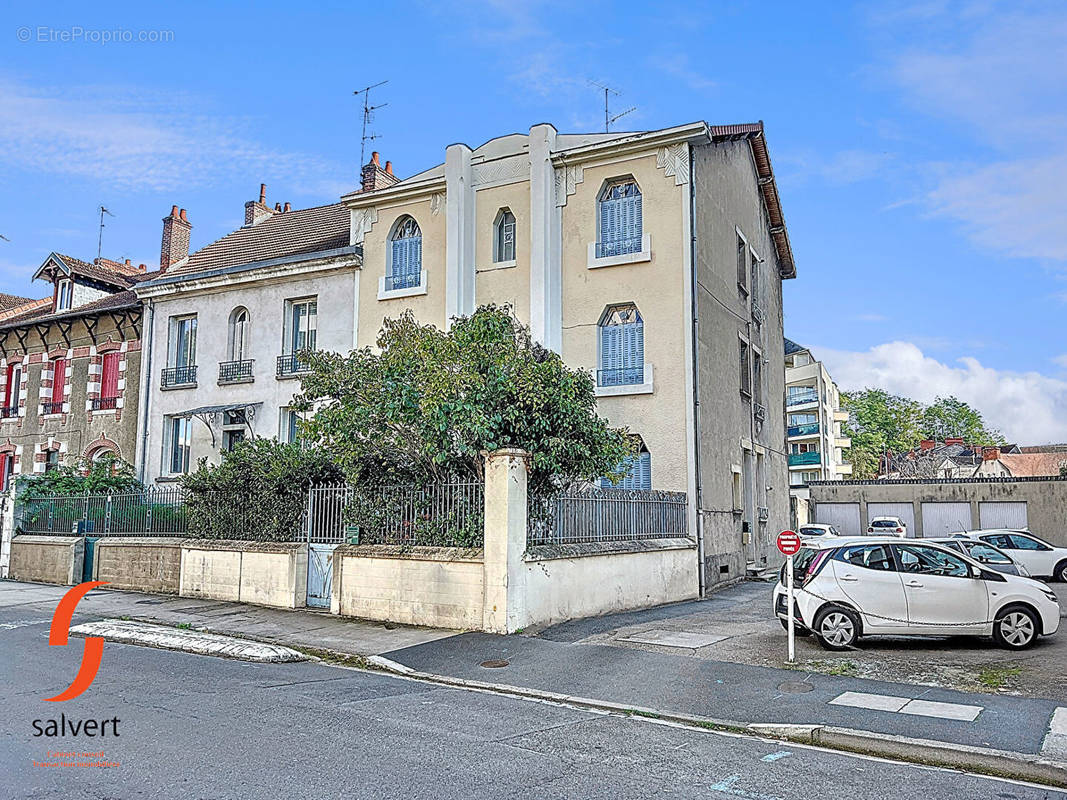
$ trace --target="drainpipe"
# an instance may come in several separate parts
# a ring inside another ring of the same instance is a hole
[[[147,461],[148,429],[151,392],[154,319],[154,301],[150,298],[146,304],[145,320],[142,327],[142,377],[141,394],[139,400],[139,418],[140,436],[138,474],[139,481],[143,484],[145,479],[146,465]]]
[[[697,258],[695,217],[696,165],[693,155],[693,149],[690,143],[689,148],[690,177],[689,204],[690,226],[690,294],[692,325],[692,357],[694,426],[693,424],[696,504],[698,571],[698,590],[700,598],[704,596],[706,588],[703,501],[700,447],[699,357],[697,282]]]

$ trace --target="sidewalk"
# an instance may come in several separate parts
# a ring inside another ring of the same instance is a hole
[[[1007,773],[1011,762],[1067,761],[1066,735],[1067,715],[1053,700],[963,692],[925,686],[756,666],[662,652],[572,641],[574,628],[607,630],[645,614],[677,615],[685,609],[672,607],[575,622],[539,636],[503,636],[384,625],[313,612],[277,610],[234,603],[142,595],[130,592],[97,590],[80,602],[76,620],[122,618],[174,625],[301,648],[369,658],[378,666],[420,673],[420,677],[558,698],[578,698],[618,709],[652,710],[659,715],[732,722],[732,726],[824,726],[823,743],[887,755]],[[0,581],[0,609],[21,611],[20,617],[48,619],[66,588]],[[1011,759],[956,761],[933,754],[939,749],[972,749],[1003,751]],[[883,740],[866,747],[858,743],[867,732]],[[1067,781],[1067,768],[1053,768],[1061,783]],[[507,663],[494,668],[481,665],[493,661]],[[849,733],[835,740],[833,731]]]

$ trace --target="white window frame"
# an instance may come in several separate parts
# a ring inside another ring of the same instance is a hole
[[[595,223],[595,240],[587,244],[587,268],[592,269],[648,262],[652,261],[651,236],[646,232],[643,220],[644,202],[644,194],[638,181],[633,175],[624,175],[604,182],[596,196]],[[640,249],[633,252],[609,256],[597,257],[597,246],[604,243],[602,235],[602,204],[605,199],[604,195],[614,187],[633,183],[641,199],[641,224]]]
[[[516,265],[517,242],[517,221],[514,214],[509,207],[503,207],[498,212],[492,228],[492,264],[494,268],[501,268],[512,267]],[[505,234],[503,228],[509,224],[511,225],[510,256],[506,251],[506,243],[501,239]],[[507,216],[511,216],[511,223],[506,222]]]
[[[192,461],[192,418],[179,415],[164,416],[164,431],[162,461],[162,473],[167,476],[177,476],[189,473]],[[177,442],[175,435],[175,421],[184,420],[185,424],[185,447],[184,462],[180,471],[172,470],[175,460],[175,449]]]
[[[283,355],[291,355],[301,349],[309,349],[313,351],[318,350],[317,323],[318,299],[316,295],[289,299],[285,301],[284,311],[285,315],[283,327]],[[312,316],[309,310],[305,316],[308,321],[308,334],[314,333],[314,344],[309,348],[295,348],[295,332],[293,327],[294,311],[298,306],[315,303],[315,312]]]
[[[197,342],[198,314],[184,314],[169,317],[168,342],[168,351],[167,366],[171,368],[179,367],[196,366],[197,362]],[[184,363],[178,364],[179,342],[179,333],[182,323],[192,321],[191,352],[191,358]]]
[[[227,346],[228,360],[232,362],[250,360],[249,355],[251,347],[251,316],[247,308],[243,306],[238,306],[231,311],[228,323],[228,339]],[[243,314],[245,319],[239,322],[238,318]]]
[[[425,238],[420,224],[409,214],[402,214],[392,225],[386,244],[386,265],[385,273],[379,279],[377,299],[381,301],[427,294],[427,273],[424,267],[423,251],[420,243],[419,258],[419,280],[417,284],[409,287],[388,289],[388,278],[394,275],[393,254],[393,244],[398,230],[410,219],[418,229],[420,242]]]
[[[58,281],[57,284],[56,310],[61,311],[70,310],[73,305],[73,292],[74,284],[72,279],[66,278]]]

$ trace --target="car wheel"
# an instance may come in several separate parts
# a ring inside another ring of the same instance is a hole
[[[797,623],[794,624],[794,632],[796,636],[806,637],[811,635],[811,631]],[[788,621],[780,619],[781,624],[784,630],[788,631]]]
[[[858,615],[850,609],[839,606],[829,606],[818,613],[814,622],[813,630],[822,646],[827,649],[836,651],[847,650],[854,646],[860,635],[860,621]]]
[[[1056,565],[1052,578],[1057,581],[1067,583],[1067,558]]]
[[[1003,610],[997,614],[993,626],[993,638],[999,646],[1013,650],[1022,650],[1034,644],[1038,637],[1040,629],[1039,620],[1035,612],[1028,608],[1021,606],[1014,606]]]

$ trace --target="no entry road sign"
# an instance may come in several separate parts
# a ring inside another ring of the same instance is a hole
[[[801,540],[798,534],[791,530],[787,530],[780,533],[777,538],[777,546],[782,555],[791,556],[797,553],[801,546]]]

